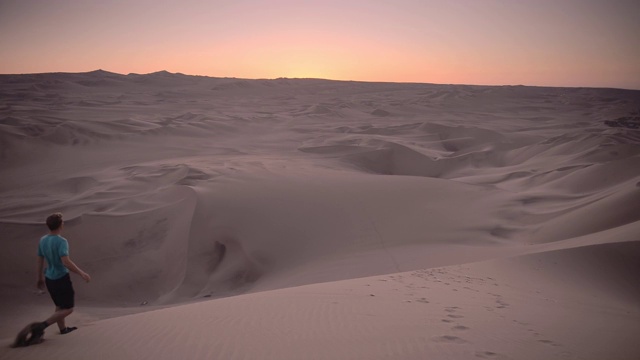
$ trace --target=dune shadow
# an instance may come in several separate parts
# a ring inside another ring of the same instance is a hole
[[[208,264],[208,269],[207,269],[209,273],[213,273],[220,265],[223,261],[225,257],[227,250],[226,245],[218,241],[215,241],[213,249],[210,255],[210,260]]]

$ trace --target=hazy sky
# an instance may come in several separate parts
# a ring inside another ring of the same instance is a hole
[[[311,77],[350,80],[480,84],[508,84],[640,88],[640,0],[317,0],[189,0],[177,1],[143,0],[0,0],[0,73],[81,72],[102,69],[119,73],[147,73],[161,70],[209,76],[250,78]]]

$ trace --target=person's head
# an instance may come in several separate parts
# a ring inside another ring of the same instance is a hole
[[[49,229],[49,230],[54,231],[58,230],[62,227],[63,223],[63,217],[62,213],[54,213],[49,216],[48,216],[46,220],[46,224]]]

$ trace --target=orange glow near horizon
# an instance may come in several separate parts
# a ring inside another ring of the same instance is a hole
[[[357,0],[346,2],[334,0],[305,3],[289,0],[232,2],[193,0],[172,4],[143,0],[130,3],[117,0],[90,2],[75,0],[54,4],[27,0],[3,2],[0,8],[0,39],[3,55],[0,59],[0,73],[79,72],[101,69],[119,73],[147,73],[163,70],[194,75],[247,78],[323,78],[341,80],[476,84],[506,84],[640,88],[640,46],[636,39],[640,26],[633,15],[640,11],[640,3],[631,1],[612,4],[594,4],[577,0],[528,2],[470,1],[401,0],[393,3]]]

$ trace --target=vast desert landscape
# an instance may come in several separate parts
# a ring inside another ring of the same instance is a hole
[[[0,359],[15,359],[640,359],[640,91],[602,88],[449,85],[289,79],[253,80],[194,76],[165,72],[124,75],[102,71],[0,76],[0,232],[4,250],[0,254]],[[42,344],[13,350],[9,346],[18,330],[31,321],[42,321],[54,310],[49,296],[36,291],[36,251],[39,238],[47,232],[44,219],[57,210],[64,214],[72,259],[92,276],[90,284],[73,275],[77,307],[67,322],[80,329],[62,337],[51,327]]]

